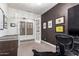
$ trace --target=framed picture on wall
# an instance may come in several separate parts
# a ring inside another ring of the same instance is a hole
[[[46,22],[44,22],[43,25],[43,29],[46,29]]]
[[[57,25],[55,28],[55,32],[59,33],[63,33],[64,31],[65,30],[63,25]]]
[[[11,28],[12,27],[15,27],[17,25],[14,23],[10,23]]]
[[[52,28],[52,20],[51,20],[49,21],[48,22],[48,28]]]
[[[64,18],[66,17],[63,16],[58,18],[57,18],[55,22],[56,24],[60,24],[65,23],[65,19]]]

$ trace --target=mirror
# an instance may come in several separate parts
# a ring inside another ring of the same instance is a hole
[[[5,25],[4,20],[5,16],[3,11],[0,7],[0,30],[3,30],[4,28],[4,23]]]

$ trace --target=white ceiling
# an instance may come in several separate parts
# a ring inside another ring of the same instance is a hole
[[[20,9],[23,10],[34,13],[41,15],[56,5],[58,3],[40,3],[42,4],[38,3],[9,3],[8,6],[14,8]]]

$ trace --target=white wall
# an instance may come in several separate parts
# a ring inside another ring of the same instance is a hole
[[[4,12],[6,16],[7,14],[7,4],[0,3],[0,7]],[[0,37],[5,36],[7,33],[6,34],[7,30],[5,28],[4,30],[0,30]]]
[[[33,33],[35,34],[27,36],[25,38],[22,36],[20,36],[20,39],[24,39],[22,38],[26,39],[36,39],[37,36],[36,37],[37,33],[36,35],[37,31],[36,33],[36,28],[35,24],[36,26],[35,20],[40,20],[41,20],[41,18],[41,16],[33,13],[21,10],[12,8],[10,7],[8,7],[8,21],[7,19],[8,23],[8,35],[12,35],[19,34],[20,31],[18,30],[20,30],[18,26],[19,26],[19,22],[24,20],[22,18],[22,17],[26,17],[27,19],[25,20],[32,20],[34,24],[33,30],[34,28]],[[10,27],[10,23],[15,23],[16,25],[16,27]],[[41,33],[37,35],[40,35],[39,38],[41,35]],[[40,21],[40,23],[41,25],[41,21]],[[39,31],[41,32],[41,30]],[[41,26],[40,27],[41,29]],[[35,40],[35,41],[36,41],[37,40]]]
[[[36,43],[38,40],[38,43],[41,39],[41,16],[30,12],[24,11],[17,9],[13,9],[15,8],[8,7],[6,3],[0,3],[0,8],[2,8],[5,14],[8,18],[6,19],[7,23],[7,29],[1,30],[0,31],[0,37],[7,35],[12,35],[19,34],[19,28],[18,30],[19,26],[18,28],[19,24],[19,21],[24,20],[20,18],[25,17],[29,20],[31,20],[29,19],[33,20],[34,25],[33,29],[34,27],[34,32],[33,30],[34,35],[28,36],[27,35],[27,39],[35,39]],[[36,29],[36,20],[39,20],[39,25],[40,29],[39,27],[40,32],[38,34],[36,31],[37,27]],[[16,25],[16,27],[10,27],[10,23],[15,23]]]

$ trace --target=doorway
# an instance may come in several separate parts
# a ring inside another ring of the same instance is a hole
[[[19,26],[18,33],[19,31],[18,38],[20,41],[27,40],[34,40],[35,38],[35,32],[34,34],[35,30],[34,25],[35,27],[34,22],[33,20],[21,20],[23,21],[19,21],[19,25],[17,26]]]

